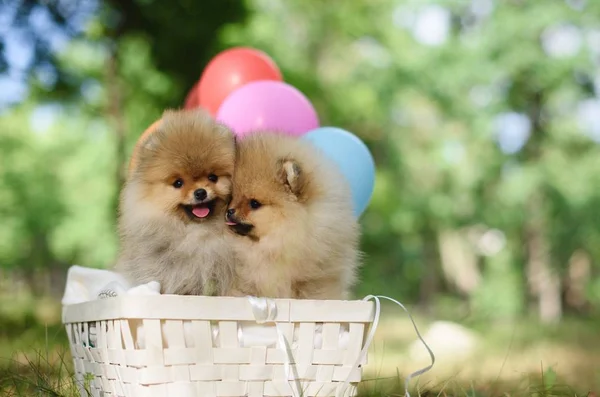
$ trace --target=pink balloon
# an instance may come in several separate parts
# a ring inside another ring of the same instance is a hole
[[[294,136],[300,136],[320,126],[318,116],[310,101],[301,92],[291,85],[278,81],[258,81],[245,84],[228,95],[217,111],[216,120],[230,127],[239,138],[259,130],[272,130]]]

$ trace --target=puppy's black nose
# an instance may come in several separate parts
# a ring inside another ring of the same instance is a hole
[[[226,212],[227,217],[230,217],[234,215],[235,211],[235,209],[231,208],[229,208]]]
[[[201,188],[194,191],[194,197],[198,200],[203,200],[207,197],[207,193],[206,190]]]

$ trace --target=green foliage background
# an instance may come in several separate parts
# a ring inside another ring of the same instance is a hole
[[[480,317],[517,317],[532,313],[546,322],[558,321],[566,310],[582,316],[594,316],[600,296],[599,257],[600,149],[577,112],[582,101],[597,101],[600,88],[600,3],[589,1],[347,1],[333,0],[325,2],[255,0],[244,2],[176,2],[138,1],[78,2],[94,9],[60,51],[38,51],[26,73],[28,94],[19,102],[3,109],[0,121],[0,263],[7,277],[24,277],[35,292],[39,290],[40,274],[63,274],[71,263],[102,268],[112,264],[117,247],[115,231],[116,200],[128,156],[141,132],[157,118],[165,107],[179,107],[208,60],[220,50],[236,45],[251,46],[266,51],[281,67],[286,81],[302,90],[316,106],[323,125],[336,125],[358,134],[369,145],[377,161],[376,189],[370,207],[362,219],[366,257],[357,294],[382,293],[432,309],[447,301]],[[498,142],[499,114],[517,114],[529,124],[529,136],[519,150],[504,152]],[[425,11],[447,15],[448,33],[438,44],[420,41],[415,28]],[[27,16],[39,7],[51,9],[59,28],[69,25],[69,16],[58,1],[18,3],[20,16],[13,26],[28,29]],[[578,34],[574,51],[553,56],[545,48],[548,34],[561,27]],[[36,73],[36,64],[50,63],[58,75],[55,83],[47,84]]]

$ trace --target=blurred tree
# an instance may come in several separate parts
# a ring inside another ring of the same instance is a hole
[[[74,1],[58,0],[31,1],[13,0],[0,3],[1,27],[0,34],[0,72],[13,78],[26,79],[33,74],[54,75],[47,87],[48,92],[64,100],[64,95],[79,93],[81,82],[57,64],[57,58],[70,40],[86,37],[100,41],[110,49],[117,45],[120,39],[131,35],[143,37],[150,45],[152,59],[159,69],[169,74],[177,84],[178,90],[176,95],[160,98],[163,106],[178,107],[182,102],[186,92],[198,78],[206,62],[221,48],[218,39],[219,29],[226,24],[242,22],[247,14],[244,3],[233,0],[223,0],[164,2],[152,0],[78,0]]]
[[[0,264],[20,274],[37,296],[47,292],[40,287],[39,280],[36,276],[36,271],[43,268],[55,269],[61,267],[61,261],[51,248],[50,238],[53,232],[65,218],[67,213],[62,197],[58,180],[52,169],[46,164],[59,164],[61,159],[51,148],[36,144],[35,140],[21,122],[24,111],[2,119],[2,135],[0,135],[0,157],[5,165],[0,173],[0,189],[3,193],[0,202],[0,216],[2,220],[0,227]]]

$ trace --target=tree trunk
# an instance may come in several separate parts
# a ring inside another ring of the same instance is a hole
[[[547,225],[546,202],[543,185],[538,185],[534,189],[526,205],[524,230],[527,255],[526,277],[532,294],[537,300],[537,308],[540,321],[547,324],[560,321],[562,314],[561,281],[552,265],[548,240],[546,236]],[[547,135],[545,122],[542,116],[545,102],[545,92],[530,84],[531,70],[528,70],[516,78],[515,87],[521,87],[525,92],[518,93],[519,97],[525,100],[528,117],[531,121],[531,136],[519,156],[523,163],[532,164],[539,163],[542,159],[544,142]]]
[[[537,298],[539,319],[544,323],[548,324],[560,321],[562,314],[561,285],[560,279],[551,265],[550,251],[548,242],[545,235],[545,223],[543,199],[541,194],[536,194],[530,200],[528,204],[528,211],[529,215],[525,226],[525,230],[527,253],[527,277],[532,295]]]
[[[574,310],[580,313],[584,313],[589,309],[590,305],[586,295],[586,284],[590,278],[592,273],[592,262],[588,253],[583,250],[576,250],[569,260],[567,277],[564,283],[565,297],[565,303],[566,307]]]
[[[441,266],[446,282],[454,286],[460,294],[466,297],[470,297],[477,289],[481,283],[481,275],[478,266],[476,252],[471,248],[462,230],[441,230],[438,238]]]
[[[118,207],[119,192],[125,180],[125,168],[127,160],[126,151],[126,135],[124,118],[122,112],[123,106],[118,74],[119,66],[119,62],[117,52],[116,43],[111,47],[111,53],[107,62],[107,71],[106,76],[108,91],[108,106],[107,113],[114,127],[115,135],[116,173],[115,178],[116,188],[116,194],[114,206],[116,211]]]

